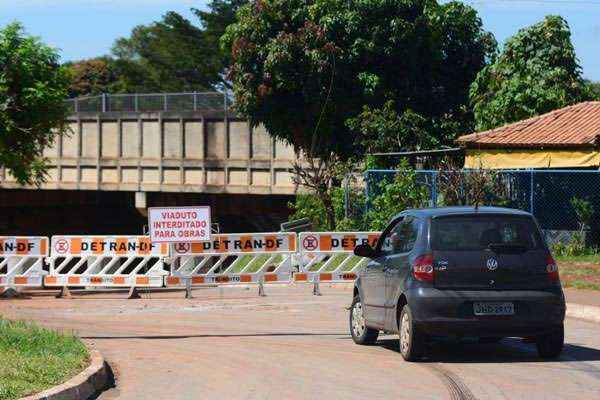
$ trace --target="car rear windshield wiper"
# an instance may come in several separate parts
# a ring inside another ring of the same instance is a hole
[[[527,251],[527,246],[523,245],[516,244],[498,243],[490,243],[487,248],[492,251],[498,253],[521,253]]]

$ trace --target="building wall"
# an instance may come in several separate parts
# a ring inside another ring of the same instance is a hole
[[[118,112],[96,113],[80,112],[69,117],[70,134],[59,138],[53,147],[45,149],[44,155],[49,159],[48,181],[40,187],[49,190],[77,190],[220,193],[243,194],[273,194],[290,195],[296,192],[290,171],[295,158],[292,147],[272,139],[262,127],[251,129],[245,120],[224,118],[217,115],[212,116],[197,112],[170,112],[138,113]],[[20,188],[8,170],[0,170],[0,188]]]

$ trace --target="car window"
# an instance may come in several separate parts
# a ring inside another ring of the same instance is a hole
[[[411,251],[417,239],[419,223],[414,217],[406,217],[398,222],[391,230],[389,230],[383,239],[381,250],[381,255],[389,255],[405,253]]]
[[[540,248],[541,240],[536,224],[530,218],[503,216],[479,216],[442,217],[434,220],[432,234],[432,245],[434,250],[455,251],[484,250],[491,245],[520,246],[529,249]]]

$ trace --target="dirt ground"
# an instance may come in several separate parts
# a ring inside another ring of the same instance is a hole
[[[581,289],[596,290],[600,295],[600,264],[591,262],[569,262],[563,261],[559,263],[560,278],[564,287],[571,287]]]
[[[114,370],[117,386],[100,395],[100,399],[388,399],[584,399],[600,398],[600,326],[578,320],[567,320],[567,345],[561,360],[549,362],[538,359],[534,347],[509,338],[497,346],[448,342],[434,344],[429,350],[429,358],[421,363],[405,363],[397,351],[397,338],[383,335],[375,346],[356,346],[348,334],[347,308],[351,299],[351,287],[322,287],[323,296],[313,296],[310,286],[281,287],[267,286],[267,297],[258,297],[256,288],[218,288],[194,290],[194,299],[185,300],[182,292],[144,294],[140,300],[126,300],[124,294],[84,295],[70,300],[41,297],[0,301],[0,313],[6,317],[39,321],[45,326],[74,331],[102,352]]]

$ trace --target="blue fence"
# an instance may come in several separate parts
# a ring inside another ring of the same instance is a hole
[[[573,205],[573,199],[588,201],[593,210],[593,217],[589,228],[596,232],[600,231],[600,171],[594,170],[495,170],[486,172],[494,177],[489,186],[484,189],[486,198],[485,205],[498,205],[525,210],[535,215],[543,230],[555,231],[573,231],[580,228],[580,221]],[[416,170],[416,179],[428,188],[430,207],[458,205],[455,196],[447,196],[450,189],[454,194],[467,191],[464,187],[469,175],[482,172],[469,170],[452,171]],[[368,170],[365,177],[366,183],[367,202],[380,191],[380,183],[385,180],[391,180],[400,171],[390,170]]]

